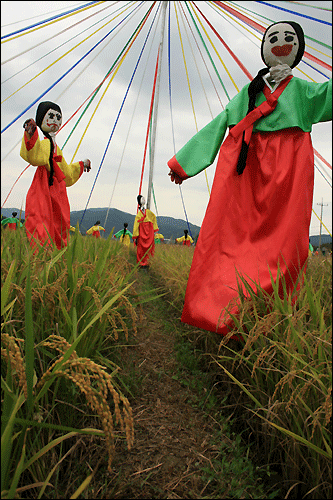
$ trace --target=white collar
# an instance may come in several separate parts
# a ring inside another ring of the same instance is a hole
[[[270,68],[269,74],[263,76],[263,78],[269,88],[270,88],[271,92],[273,92],[282,81],[289,76],[292,75],[292,69],[286,64],[280,64]]]

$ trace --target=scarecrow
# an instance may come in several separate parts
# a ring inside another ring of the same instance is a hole
[[[191,246],[192,243],[193,245],[193,239],[188,234],[188,230],[184,230],[184,236],[177,238],[176,237],[176,242],[186,246]]]
[[[196,247],[187,285],[182,321],[226,336],[233,324],[229,313],[236,314],[239,310],[239,274],[253,287],[256,282],[270,294],[273,290],[271,279],[276,281],[278,274],[283,275],[288,293],[292,292],[308,257],[309,235],[314,179],[314,155],[310,135],[312,124],[332,119],[332,81],[313,83],[293,76],[292,70],[300,61],[304,52],[304,35],[301,26],[295,22],[281,21],[268,27],[264,34],[261,47],[261,55],[266,67],[228,103],[224,111],[200,131],[168,162],[170,179],[179,184],[184,180],[197,174],[213,163],[220,149],[210,198]],[[222,142],[228,126],[229,136]]]
[[[89,229],[86,232],[87,235],[91,235],[96,238],[101,238],[100,231],[105,231],[105,229],[101,226],[100,225],[100,220],[96,221],[94,225]]]
[[[164,242],[164,238],[163,234],[159,233],[157,233],[154,235],[155,245],[158,244],[162,244],[160,243]]]
[[[55,136],[61,126],[62,120],[62,112],[58,105],[49,101],[39,103],[36,114],[36,120],[30,119],[26,120],[23,126],[25,130],[21,146],[20,156],[32,165],[37,167],[33,180],[26,197],[25,223],[26,231],[32,247],[38,242],[42,245],[51,243],[50,237],[58,249],[67,246],[67,238],[70,227],[70,208],[66,188],[75,184],[84,172],[89,172],[91,168],[89,159],[67,165],[62,152],[56,143]],[[39,139],[37,125],[46,137],[42,140]]]
[[[134,220],[133,233],[132,237],[137,247],[137,261],[140,265],[140,268],[147,270],[150,256],[154,256],[155,247],[154,234],[158,232],[158,227],[156,217],[154,213],[148,209],[145,208],[146,201],[142,195],[138,195],[137,200],[139,207],[138,212]]]
[[[16,218],[17,214],[17,212],[12,212],[12,217],[8,217],[1,220],[1,225],[4,227],[8,227],[9,230],[16,230],[17,227],[23,227],[23,225],[20,221],[20,220]]]
[[[129,247],[131,242],[130,238],[132,238],[132,233],[127,229],[128,225],[128,223],[124,223],[124,229],[120,230],[116,233],[115,232],[114,237],[118,239],[119,237],[119,241],[127,247]]]

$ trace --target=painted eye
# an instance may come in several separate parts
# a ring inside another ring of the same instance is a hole
[[[61,119],[61,115],[59,114],[57,114],[56,117],[59,122]]]
[[[290,36],[286,36],[285,39],[286,42],[292,42],[294,39],[294,37],[289,35]]]
[[[277,36],[273,36],[270,40],[271,45],[272,44],[278,41],[278,37]]]
[[[52,119],[53,119],[55,115],[53,114],[55,113],[49,113],[49,118]]]

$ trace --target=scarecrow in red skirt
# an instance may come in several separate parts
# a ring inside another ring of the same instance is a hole
[[[1,224],[2,226],[7,228],[10,230],[15,231],[17,227],[23,227],[23,225],[17,217],[17,212],[12,212],[12,217],[4,218],[5,219],[1,220]]]
[[[91,235],[96,238],[101,238],[100,231],[105,231],[105,227],[104,229],[101,225],[100,227],[100,220],[96,221],[94,225],[89,229],[86,232],[87,235]]]
[[[148,267],[149,258],[154,255],[155,247],[154,235],[159,231],[155,214],[150,210],[145,208],[146,201],[142,195],[138,195],[137,199],[139,207],[138,213],[135,218],[133,229],[133,235],[132,237],[137,247],[137,261],[142,269],[147,269]]]
[[[176,237],[176,242],[179,243],[180,243],[184,246],[191,246],[194,242],[192,238],[188,234],[188,230],[184,230],[184,236],[177,238]]]
[[[33,248],[37,243],[49,245],[53,241],[59,249],[67,245],[67,238],[70,227],[70,208],[66,188],[73,185],[81,176],[83,172],[89,172],[91,168],[89,159],[67,165],[60,148],[57,146],[55,138],[56,132],[60,129],[62,121],[62,113],[60,107],[55,103],[47,101],[39,104],[36,114],[36,121],[32,119],[26,120],[23,126],[25,131],[21,146],[20,156],[32,165],[37,167],[33,180],[26,197],[25,222],[26,232]],[[42,140],[39,139],[37,125],[46,137]]]
[[[239,309],[238,274],[243,276],[254,288],[253,281],[272,294],[271,275],[274,282],[280,272],[283,276],[290,294],[307,260],[314,179],[314,155],[310,135],[312,124],[332,120],[332,80],[322,83],[307,82],[292,75],[292,70],[300,61],[304,52],[304,35],[301,26],[294,22],[284,21],[270,25],[265,32],[261,47],[261,55],[266,67],[228,103],[224,111],[200,131],[168,162],[170,179],[179,184],[184,180],[197,174],[213,163],[218,151],[219,155],[210,198],[197,243],[187,285],[182,321],[204,329],[226,335],[233,324],[228,313],[237,314]],[[227,128],[230,132],[222,145]]]

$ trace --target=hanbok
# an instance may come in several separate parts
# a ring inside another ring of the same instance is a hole
[[[256,109],[248,114],[248,84],[227,104],[226,109],[194,136],[167,164],[183,180],[195,175],[213,163],[220,150],[210,198],[195,250],[187,286],[182,317],[183,322],[226,335],[232,323],[226,307],[235,315],[239,309],[237,279],[240,274],[255,288],[254,281],[268,292],[272,292],[271,279],[275,281],[279,272],[285,279],[288,292],[292,290],[308,256],[309,236],[314,180],[314,156],[310,133],[313,124],[332,119],[332,81],[316,84],[289,75],[272,93],[267,85],[256,97]],[[236,170],[244,130],[245,136],[251,136],[245,171],[239,176]],[[222,144],[228,126],[230,134]]]
[[[134,221],[133,232],[133,238],[136,242],[137,248],[137,262],[142,266],[147,266],[149,262],[149,258],[154,255],[155,249],[155,243],[154,236],[158,231],[158,227],[156,217],[152,211],[148,209],[139,209]]]
[[[53,176],[53,185],[49,186],[50,165],[49,167],[50,143],[48,139],[39,140],[37,127],[29,141],[25,133],[22,140],[20,156],[32,165],[37,167],[33,180],[26,197],[25,224],[26,232],[33,248],[38,241],[42,246],[46,241],[47,246],[51,243],[50,239],[55,243],[58,249],[67,246],[67,239],[70,226],[70,208],[66,188],[76,183],[84,171],[84,163],[81,161],[70,164],[66,163],[61,150],[57,145],[54,149],[53,160],[54,178]]]
[[[119,239],[120,243],[124,244],[127,247],[129,247],[131,242],[132,234],[127,228],[124,235],[124,229],[122,229],[115,233],[114,236],[115,238]]]
[[[105,229],[101,226],[99,225],[95,225],[86,231],[87,236],[88,235],[91,235],[96,238],[101,238],[100,231],[105,231]]]
[[[1,225],[6,228],[7,228],[12,231],[14,231],[18,228],[16,227],[23,227],[23,224],[15,217],[9,217],[2,220],[1,221]]]
[[[191,246],[192,243],[193,245],[193,239],[188,234],[186,239],[184,235],[182,237],[176,238],[177,243],[181,243],[184,246]]]

